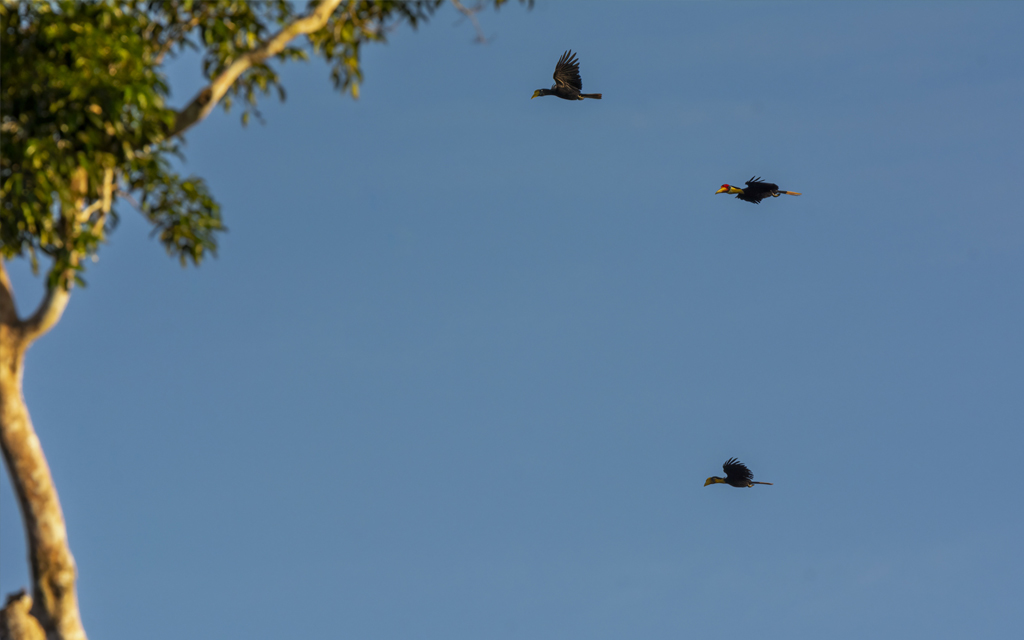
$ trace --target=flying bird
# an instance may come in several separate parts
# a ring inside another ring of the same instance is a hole
[[[553,77],[555,84],[549,89],[539,89],[535,91],[531,99],[540,96],[553,95],[566,100],[601,99],[602,93],[586,94],[582,93],[582,82],[579,72],[579,63],[575,55],[569,50],[563,54],[556,65]]]
[[[711,484],[723,483],[740,488],[752,487],[756,484],[770,485],[773,483],[763,482],[756,482],[752,480],[753,476],[752,472],[742,463],[735,458],[731,458],[724,463],[723,467],[726,477],[724,478],[713,476],[707,479],[704,486]]]
[[[737,198],[747,202],[758,204],[765,198],[770,197],[777,197],[782,194],[797,196],[802,193],[780,190],[777,184],[764,182],[760,177],[752,178],[744,184],[746,184],[746,188],[742,189],[727,184],[723,184],[716,193],[736,194]]]

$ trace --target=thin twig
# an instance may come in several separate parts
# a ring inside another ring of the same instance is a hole
[[[461,13],[471,21],[477,33],[477,36],[474,41],[481,44],[489,43],[478,20],[475,15],[483,8],[479,4],[473,8],[466,7],[460,0],[450,0],[452,5]]]
[[[161,47],[154,59],[154,64],[158,65],[162,64],[164,58],[174,45],[182,39],[206,17],[207,13],[205,12],[192,18],[185,26],[178,29],[176,33],[168,37]]]

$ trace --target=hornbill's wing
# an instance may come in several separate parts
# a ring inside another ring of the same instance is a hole
[[[757,178],[752,178],[745,183],[747,187],[744,191],[744,193],[737,196],[740,199],[759,204],[762,199],[775,195],[778,191],[778,185],[762,181],[758,176]]]
[[[777,184],[764,182],[761,178],[757,177],[745,182],[749,190],[759,191],[772,193],[773,192],[778,192],[779,189]]]
[[[565,52],[558,61],[553,76],[556,85],[574,90],[578,92],[582,90],[582,83],[579,71],[579,63],[575,55],[570,51]]]
[[[748,482],[752,480],[753,476],[751,471],[742,463],[735,458],[731,458],[723,464],[723,468],[728,479],[734,478]]]

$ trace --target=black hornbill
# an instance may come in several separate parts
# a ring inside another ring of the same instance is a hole
[[[579,71],[579,63],[575,55],[570,51],[565,52],[558,61],[553,76],[555,83],[550,89],[539,89],[535,91],[531,99],[540,96],[553,95],[566,100],[583,100],[584,98],[601,99],[603,95],[599,93],[591,94],[582,94],[582,83]]]
[[[724,478],[713,476],[707,479],[704,486],[711,484],[724,483],[739,488],[752,487],[756,484],[770,485],[773,483],[763,482],[757,482],[752,480],[753,476],[752,472],[742,463],[735,458],[731,458],[724,463],[723,467],[726,477]]]
[[[772,183],[763,182],[760,177],[752,178],[746,182],[746,189],[741,189],[727,184],[723,184],[716,194],[724,193],[731,194],[736,194],[736,197],[741,200],[758,204],[765,198],[770,197],[777,197],[781,194],[797,196],[801,193],[788,191],[780,190],[776,184]]]

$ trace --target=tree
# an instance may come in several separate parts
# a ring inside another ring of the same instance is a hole
[[[0,444],[25,525],[32,583],[31,597],[23,591],[9,596],[0,616],[0,638],[85,639],[76,599],[76,571],[57,494],[21,390],[26,349],[59,322],[75,285],[83,285],[84,268],[115,229],[126,203],[146,217],[167,253],[195,266],[217,249],[217,235],[225,231],[219,207],[200,178],[176,174],[171,161],[180,154],[180,139],[219,105],[226,110],[240,102],[242,125],[258,114],[258,99],[273,91],[284,101],[285,93],[274,63],[321,57],[330,64],[334,87],[358,98],[361,46],[384,41],[388,32],[402,23],[415,27],[432,17],[445,0],[313,0],[303,13],[288,1],[248,2],[237,0],[137,0],[20,2],[5,0],[0,5],[0,73],[2,80],[0,111]],[[184,107],[176,110],[165,103],[170,90],[162,67],[169,58],[189,47],[202,53],[202,72],[208,84]],[[26,317],[19,316],[4,261],[26,257],[38,273],[40,257],[48,262],[45,294],[37,309]],[[482,5],[470,8],[451,0],[455,8],[470,19],[482,37],[475,15]],[[490,0],[496,8],[507,0]]]

